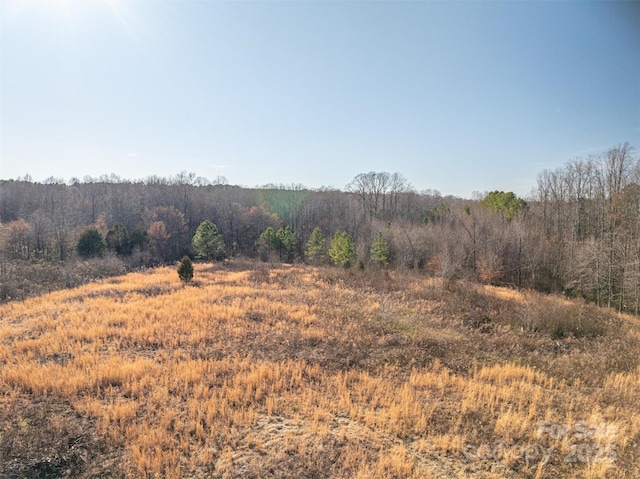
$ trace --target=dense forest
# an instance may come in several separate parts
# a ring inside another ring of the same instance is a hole
[[[185,171],[171,178],[150,177],[137,182],[113,176],[66,180],[51,178],[39,184],[28,177],[0,182],[0,300],[5,301],[134,269],[175,262],[185,255],[210,261],[239,256],[260,258],[265,261],[327,263],[356,268],[402,268],[450,279],[465,278],[493,284],[532,288],[547,292],[558,291],[636,314],[640,311],[640,159],[633,155],[630,144],[623,144],[597,155],[571,160],[558,170],[541,172],[530,198],[520,198],[510,192],[492,191],[470,199],[442,196],[436,191],[417,192],[401,173],[371,172],[358,175],[343,189],[308,189],[300,185],[267,185],[257,188],[231,186],[221,177],[212,182]]]

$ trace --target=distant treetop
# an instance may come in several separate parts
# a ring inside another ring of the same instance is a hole
[[[481,200],[480,205],[491,209],[496,212],[504,214],[504,215],[507,220],[511,220],[515,216],[520,213],[528,210],[528,205],[523,199],[519,198],[512,192],[497,191],[497,190],[489,193]]]

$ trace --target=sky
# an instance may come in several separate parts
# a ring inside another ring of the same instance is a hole
[[[127,179],[174,175],[184,170],[207,178],[226,177],[229,183],[251,187],[269,183],[344,188],[357,174],[372,171],[401,172],[417,190],[436,189],[443,194],[470,197],[475,192],[502,190],[529,195],[542,169],[555,169],[573,158],[599,154],[626,141],[640,149],[640,2],[496,2],[376,1],[0,0],[0,179],[30,176],[35,180],[115,174]]]

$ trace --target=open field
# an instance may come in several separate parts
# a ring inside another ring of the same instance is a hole
[[[0,477],[202,477],[315,477],[640,478],[640,322],[592,306],[538,294],[459,283],[443,285],[437,280],[399,272],[352,272],[335,269],[232,261],[219,265],[197,265],[194,284],[181,284],[173,268],[161,268],[122,276],[0,307]]]

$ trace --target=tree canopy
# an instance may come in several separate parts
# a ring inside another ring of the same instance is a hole
[[[481,200],[480,205],[491,209],[496,212],[503,214],[507,220],[510,220],[519,213],[527,211],[528,207],[527,203],[523,199],[519,198],[512,192],[497,191],[497,190],[489,193]]]
[[[496,284],[510,284],[577,295],[597,303],[640,314],[640,212],[640,158],[631,146],[625,143],[602,153],[572,160],[562,167],[541,172],[528,202],[509,191],[496,191],[466,199],[442,195],[435,190],[415,191],[400,174],[373,172],[358,174],[343,192],[334,188],[309,189],[267,186],[257,189],[201,181],[191,173],[169,178],[150,177],[137,183],[110,176],[65,182],[54,178],[38,183],[27,177],[0,182],[0,297],[23,297],[49,283],[61,287],[71,284],[68,273],[52,274],[53,268],[63,271],[69,263],[88,258],[105,256],[78,269],[78,278],[103,277],[106,270],[120,272],[136,267],[175,263],[186,254],[211,259],[221,252],[221,244],[235,255],[294,262],[302,251],[310,263],[321,263],[325,255],[341,267],[354,263],[356,249],[374,264],[386,264],[445,275],[466,275]],[[333,246],[329,255],[324,236]]]

